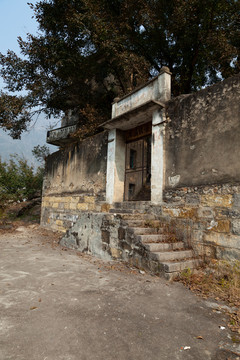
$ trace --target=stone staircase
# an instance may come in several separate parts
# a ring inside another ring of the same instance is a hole
[[[123,208],[119,206],[109,211],[121,217],[121,225],[125,230],[125,241],[133,248],[132,261],[135,266],[165,277],[165,278],[170,279],[175,277],[184,270],[189,268],[193,269],[198,267],[202,264],[202,260],[195,258],[193,250],[187,246],[183,241],[179,241],[174,234],[169,231],[168,226],[163,219],[159,220],[161,216],[143,212],[147,209],[147,204],[141,204],[138,209],[130,207],[128,202],[128,208]]]

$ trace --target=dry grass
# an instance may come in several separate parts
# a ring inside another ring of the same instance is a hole
[[[240,333],[240,261],[222,261],[212,260],[205,269],[201,269],[194,273],[189,269],[185,270],[181,275],[178,280],[184,283],[190,289],[196,293],[204,297],[214,297],[218,301],[225,301],[233,310],[229,312],[230,318],[229,326],[231,330]]]

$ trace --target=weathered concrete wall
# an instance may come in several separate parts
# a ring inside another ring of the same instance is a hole
[[[165,184],[166,188],[172,188],[197,185],[236,182],[240,182],[240,168],[239,164],[240,144],[240,74],[193,94],[180,96],[168,102],[167,109],[167,114],[169,122],[166,128],[165,148],[166,154],[165,158],[166,162],[166,175]]]
[[[68,230],[61,240],[61,245],[78,250],[79,251],[88,253],[105,260],[118,259],[123,260],[142,269],[151,270],[155,270],[156,262],[149,258],[149,252],[142,243],[138,240],[136,238],[122,218],[120,214],[86,212],[81,214],[81,217],[76,222],[72,228]]]
[[[43,188],[42,210],[41,223],[44,227],[49,227],[56,230],[64,231],[75,222],[81,211],[101,211],[102,208],[101,201],[105,201],[106,187],[106,182],[107,132],[104,132],[52,154],[48,158],[46,164],[46,170]]]

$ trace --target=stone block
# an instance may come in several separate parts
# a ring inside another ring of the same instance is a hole
[[[72,203],[78,203],[79,201],[79,196],[74,196],[69,198],[71,199],[67,201],[70,201]]]
[[[109,212],[109,211],[111,207],[111,205],[106,203],[104,204],[102,204],[101,207],[101,212]]]
[[[54,208],[58,208],[58,203],[56,202],[54,203],[53,203],[52,207]]]
[[[50,201],[53,202],[61,202],[62,201],[62,197],[60,196],[54,196],[56,197],[52,197]]]
[[[233,207],[240,208],[240,194],[234,194],[233,197]]]
[[[229,210],[229,217],[235,219],[240,219],[240,209],[235,209],[237,208]]]
[[[200,230],[193,230],[192,233],[192,239],[193,243],[202,242],[203,238],[203,232]]]
[[[120,249],[114,248],[110,248],[111,256],[114,258],[121,258],[122,252]]]
[[[86,203],[80,203],[76,204],[73,204],[77,206],[75,207],[79,210],[85,211],[88,210],[88,204]]]
[[[211,233],[206,233],[204,236],[204,243],[205,241],[208,245],[221,246],[221,247],[234,248],[240,250],[240,236],[233,235],[221,233],[213,232],[209,232]]]
[[[219,259],[223,259],[229,261],[238,260],[239,262],[240,254],[240,250],[238,249],[225,248],[221,247],[217,247],[216,250],[216,257]]]
[[[195,242],[193,243],[193,247],[194,255],[197,256],[204,256],[205,254],[204,248],[204,244],[202,243]]]
[[[64,209],[64,204],[65,203],[61,202],[59,204],[59,209]]]
[[[54,203],[56,198],[54,197],[46,197],[46,201],[48,201],[50,203]]]
[[[95,197],[93,196],[84,196],[84,202],[94,204],[95,202]]]
[[[200,203],[200,196],[197,194],[187,194],[186,197],[186,205],[199,205]]]
[[[69,207],[71,211],[72,210],[76,210],[79,204],[75,203],[73,203],[71,202]]]
[[[178,208],[170,208],[163,206],[162,209],[162,214],[164,215],[168,215],[172,217],[178,217],[180,213],[180,209]]]
[[[208,219],[210,218],[214,218],[215,213],[214,212],[212,208],[208,207],[199,207],[198,212],[198,217],[200,218],[204,218]]]
[[[217,220],[220,219],[226,219],[230,217],[231,217],[231,210],[228,208],[215,208],[214,211],[215,216],[214,214],[214,216]]]
[[[65,210],[69,210],[70,208],[70,203],[65,202],[64,204],[64,208]]]
[[[179,217],[186,219],[193,219],[193,220],[197,219],[198,215],[197,214],[197,208],[191,207],[185,207],[181,209],[180,215]]]
[[[216,220],[218,221],[214,221],[214,223],[213,227],[210,228],[209,231],[213,231],[223,233],[229,233],[230,231],[230,221],[228,220]]]
[[[240,235],[240,219],[236,219],[232,221],[232,230],[233,234],[238,235]]]
[[[209,207],[225,207],[230,208],[232,205],[232,200],[233,202],[232,195],[226,194],[228,195],[221,195],[217,194],[213,195],[206,194],[201,196],[201,202],[202,206]]]
[[[88,206],[87,207],[89,211],[95,211],[96,209],[95,203],[87,203]]]
[[[63,225],[63,221],[61,220],[56,220],[56,225],[58,225],[62,226]]]
[[[65,233],[67,229],[63,226],[57,226],[54,228],[58,231]]]
[[[164,207],[163,205],[162,211],[163,215],[170,215],[171,217],[175,217],[185,219],[191,219],[195,220],[198,217],[197,212],[197,208],[189,207],[181,207],[183,206],[175,207]]]
[[[72,199],[72,197],[70,196],[64,196],[66,197],[62,197],[62,201],[66,203],[71,203]]]

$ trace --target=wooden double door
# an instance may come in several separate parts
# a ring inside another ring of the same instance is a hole
[[[151,135],[147,135],[139,139],[132,141],[126,143],[126,156],[125,179],[125,192],[124,197],[126,201],[151,201]]]

